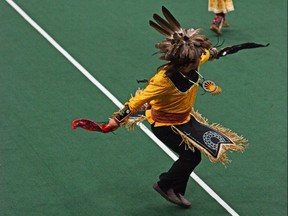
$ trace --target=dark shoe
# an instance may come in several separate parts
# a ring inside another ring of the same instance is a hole
[[[177,195],[179,199],[180,199],[182,204],[180,205],[184,208],[189,208],[191,206],[191,202],[185,198],[185,197],[180,194]]]
[[[229,23],[224,20],[222,26],[225,27],[229,27],[231,25]]]
[[[165,192],[159,187],[158,183],[154,183],[156,184],[153,184],[153,188],[163,197],[167,200],[177,205],[182,206],[182,202],[176,194],[175,194],[173,189],[171,188]]]
[[[217,25],[213,24],[210,26],[210,30],[214,31],[216,34],[221,34],[221,27],[220,29]]]

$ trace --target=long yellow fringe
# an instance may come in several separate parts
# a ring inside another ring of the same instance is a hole
[[[125,124],[127,130],[130,131],[135,129],[135,125],[138,123],[141,123],[146,120],[146,117],[143,115],[138,116],[140,117],[134,118],[129,118],[129,119],[126,124],[126,126]]]
[[[230,139],[233,143],[234,144],[229,144],[221,145],[220,148],[217,158],[213,157],[207,150],[203,148],[187,136],[181,131],[174,126],[171,127],[182,137],[185,137],[184,141],[186,145],[187,145],[189,149],[195,147],[208,157],[210,161],[215,163],[219,162],[226,166],[226,164],[230,163],[232,161],[228,159],[227,155],[228,151],[244,152],[246,147],[248,146],[247,141],[248,143],[248,140],[232,131],[220,125],[215,123],[209,124],[207,119],[203,117],[202,116],[202,115],[193,109],[192,108],[191,113],[195,118],[197,121],[212,128],[217,131],[221,133]]]

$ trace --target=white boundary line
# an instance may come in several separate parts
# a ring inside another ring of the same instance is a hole
[[[123,107],[123,104],[113,95],[99,82],[81,65],[65,50],[49,35],[35,22],[15,3],[11,0],[5,0],[9,4],[31,25],[47,40],[62,54],[84,75],[112,101],[119,108]],[[221,205],[233,216],[239,216],[232,208],[213,191],[210,187],[193,172],[191,176],[195,181]],[[175,161],[179,158],[168,148],[143,124],[137,124],[157,145]]]

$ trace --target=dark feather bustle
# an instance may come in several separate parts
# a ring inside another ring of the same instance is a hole
[[[195,29],[191,28],[187,29],[182,28],[180,24],[177,20],[171,13],[168,9],[162,6],[162,12],[165,18],[165,19],[156,14],[153,15],[153,18],[156,22],[150,20],[149,23],[152,27],[160,33],[165,36],[165,40],[161,42],[156,44],[155,47],[160,50],[158,51],[163,55],[159,58],[175,63],[180,64],[185,64],[191,62],[195,62],[196,59],[199,58],[204,51],[212,47],[211,43],[205,35],[199,35],[200,29]]]

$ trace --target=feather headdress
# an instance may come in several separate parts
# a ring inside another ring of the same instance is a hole
[[[159,51],[162,55],[159,59],[170,61],[173,63],[181,64],[194,63],[200,57],[204,50],[212,47],[212,44],[205,35],[198,34],[202,29],[196,29],[190,28],[188,29],[182,28],[180,24],[172,14],[162,5],[162,12],[166,20],[156,14],[153,15],[153,18],[156,22],[150,20],[149,23],[153,28],[166,37],[166,39],[160,43],[157,43],[155,46]]]

